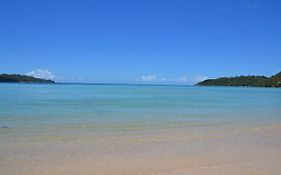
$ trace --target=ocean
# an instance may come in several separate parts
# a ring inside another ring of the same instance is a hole
[[[0,84],[0,122],[1,126],[16,127],[48,125],[70,124],[77,123],[90,123],[107,122],[111,123],[149,122],[180,122],[178,121],[193,122],[207,121],[216,122],[225,121],[225,122],[249,120],[276,120],[281,119],[281,90],[274,88],[227,87],[206,87],[184,86],[162,85],[123,85],[75,84],[56,84],[52,85],[42,84]]]

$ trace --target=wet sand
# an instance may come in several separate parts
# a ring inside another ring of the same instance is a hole
[[[0,133],[1,139],[0,148],[0,175],[63,175],[74,175],[78,174],[85,175],[153,175],[226,175],[277,175],[281,174],[281,122],[277,121],[268,121],[252,122],[248,122],[239,122],[214,124],[204,123],[191,125],[187,123],[175,124],[172,125],[164,124],[160,127],[152,124],[143,126],[140,124],[139,129],[132,125],[120,126],[100,126],[101,130],[97,125],[86,124],[67,126],[57,126],[21,128],[2,128]]]

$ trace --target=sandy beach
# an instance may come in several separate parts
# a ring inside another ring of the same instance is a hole
[[[115,133],[110,132],[106,129],[102,131],[97,135],[92,132],[98,132],[91,129],[92,125],[86,124],[68,126],[35,128],[25,128],[21,134],[17,133],[20,130],[9,128],[1,128],[1,134],[9,132],[11,141],[1,142],[0,146],[1,163],[0,170],[2,175],[34,175],[38,174],[45,175],[72,175],[79,174],[88,175],[92,174],[99,175],[175,175],[215,175],[219,174],[240,175],[278,175],[281,171],[280,163],[281,159],[281,122],[264,121],[262,122],[249,122],[214,125],[211,124],[193,127],[183,124],[179,127],[175,125],[147,131],[139,130],[130,128],[128,133],[128,126]],[[31,132],[37,133],[31,137],[27,137]]]

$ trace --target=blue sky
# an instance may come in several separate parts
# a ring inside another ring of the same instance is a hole
[[[128,0],[75,0],[0,0],[0,73],[18,73],[53,78],[58,81],[73,82],[133,82],[156,83],[181,83],[190,84],[208,77],[213,78],[221,76],[227,76],[255,74],[269,75],[274,74],[281,70],[281,1],[277,0],[143,0],[136,1]]]

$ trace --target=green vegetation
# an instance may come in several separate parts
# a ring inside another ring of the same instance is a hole
[[[279,72],[279,73],[275,75],[270,77],[262,76],[243,76],[229,77],[225,77],[214,79],[208,79],[198,83],[195,85],[204,86],[244,86],[263,87],[281,87],[281,72]]]
[[[273,85],[276,87],[281,87],[281,72],[279,72],[279,73],[271,77]]]
[[[55,83],[54,81],[50,80],[48,80],[37,78],[30,76],[15,74],[0,74],[0,82],[7,82],[14,83],[18,82],[31,83]]]

